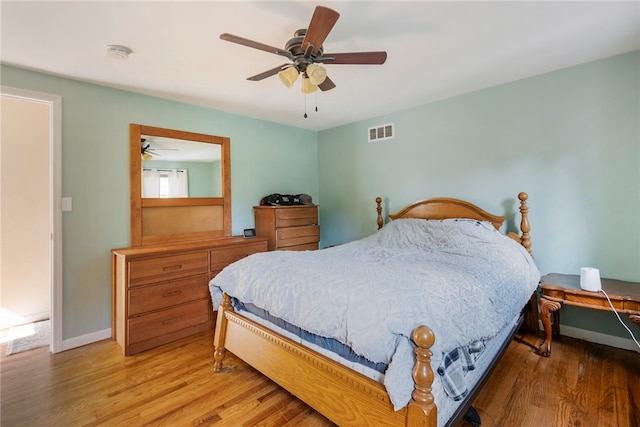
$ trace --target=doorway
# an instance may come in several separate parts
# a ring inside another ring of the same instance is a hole
[[[0,94],[2,98],[2,147],[0,152],[2,183],[1,247],[0,254],[2,261],[2,298],[0,302],[3,318],[31,321],[47,316],[50,320],[50,351],[54,353],[62,351],[62,305],[61,188],[61,100],[60,96],[0,86]]]

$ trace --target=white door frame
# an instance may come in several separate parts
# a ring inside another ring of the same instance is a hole
[[[51,307],[50,311],[51,331],[50,352],[55,353],[63,351],[62,340],[62,286],[63,282],[62,265],[62,211],[61,207],[62,197],[61,158],[62,132],[61,128],[62,124],[61,119],[62,112],[61,107],[62,100],[61,96],[4,86],[0,86],[0,95],[36,102],[44,103],[50,106],[49,124],[50,180],[49,196],[50,200],[50,211],[49,218],[51,238],[50,243],[51,287]]]

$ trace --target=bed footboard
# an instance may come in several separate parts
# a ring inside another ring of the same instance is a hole
[[[416,344],[416,361],[413,372],[415,386],[410,404],[396,412],[383,385],[336,362],[234,312],[228,297],[225,293],[218,313],[214,341],[215,372],[221,372],[226,349],[231,352],[337,424],[343,426],[359,426],[371,424],[382,426],[414,426],[437,427],[437,410],[431,390],[434,374],[430,364],[432,353],[429,349],[435,341],[434,335],[430,328],[421,325],[414,331],[413,339]]]

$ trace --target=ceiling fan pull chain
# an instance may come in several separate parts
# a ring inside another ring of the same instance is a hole
[[[304,96],[304,117],[305,119],[309,116],[307,116],[307,110],[306,112],[307,107],[306,98],[306,94],[302,95]]]
[[[315,111],[318,112],[317,101],[317,92],[318,91],[314,92],[315,96]]]

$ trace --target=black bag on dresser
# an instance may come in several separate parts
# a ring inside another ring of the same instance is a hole
[[[260,200],[260,205],[282,206],[285,205],[307,205],[312,204],[312,199],[310,195],[304,194],[299,194],[295,195],[274,193],[264,197]]]

